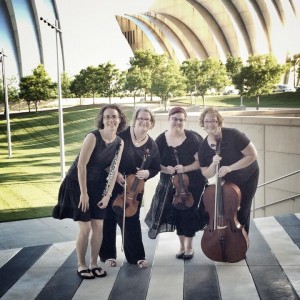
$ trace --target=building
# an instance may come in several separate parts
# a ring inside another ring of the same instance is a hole
[[[149,1],[134,0],[122,1],[114,0],[104,5],[98,0],[81,1],[77,0],[71,2],[64,0],[45,0],[41,1],[15,0],[0,0],[0,49],[4,49],[7,56],[7,76],[18,75],[19,77],[27,75],[40,63],[44,64],[47,71],[52,78],[56,78],[55,31],[40,20],[40,16],[52,23],[57,19],[62,32],[59,36],[59,55],[62,69],[74,76],[83,68],[109,61],[124,69],[128,66],[129,58],[136,49],[150,49],[159,54],[164,53],[179,63],[189,58],[203,59],[209,57],[219,58],[224,62],[228,53],[246,60],[249,54],[258,54],[273,53],[277,58],[278,62],[283,63],[292,55],[300,53],[300,0],[237,0],[233,1],[221,0],[154,0],[150,7],[138,6]],[[143,13],[128,13],[133,10],[130,4],[139,9],[146,9]]]

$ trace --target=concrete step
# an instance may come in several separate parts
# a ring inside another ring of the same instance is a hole
[[[118,266],[114,268],[108,268],[99,263],[108,273],[108,277],[91,280],[81,280],[76,273],[76,263],[75,241],[66,239],[66,242],[46,243],[6,249],[4,245],[0,251],[0,299],[85,299],[108,299],[145,300],[166,299],[179,300],[220,299],[224,300],[285,299],[300,299],[300,214],[261,218],[252,220],[249,237],[250,243],[246,259],[237,263],[227,263],[213,262],[204,255],[200,246],[201,239],[203,232],[198,232],[194,241],[194,249],[195,253],[193,259],[184,261],[174,258],[178,248],[178,240],[175,233],[161,233],[156,240],[150,240],[147,236],[147,230],[144,224],[142,230],[147,259],[151,266],[146,269],[140,269],[136,266],[127,263],[121,250],[121,237],[119,232],[117,237],[118,251]]]

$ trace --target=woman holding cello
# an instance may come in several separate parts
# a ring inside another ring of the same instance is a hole
[[[169,129],[158,136],[156,140],[159,150],[161,159],[160,163],[161,167],[160,179],[153,198],[149,212],[147,213],[145,221],[149,228],[148,236],[154,240],[158,233],[167,232],[173,232],[176,228],[179,239],[179,250],[175,257],[179,259],[191,259],[194,253],[192,241],[196,231],[202,229],[196,211],[206,180],[202,175],[200,171],[198,157],[198,150],[203,138],[195,132],[184,129],[187,115],[185,110],[181,107],[173,107],[169,112]]]
[[[250,215],[252,200],[257,188],[259,173],[259,168],[257,160],[257,151],[253,144],[245,134],[236,129],[223,127],[223,119],[217,109],[210,107],[204,109],[200,116],[200,125],[207,132],[207,136],[204,141],[199,151],[199,157],[202,173],[206,178],[210,178],[214,176],[216,172],[216,166],[219,165],[218,172],[218,176],[226,181],[237,185],[241,193],[241,197],[240,208],[237,212],[237,218],[240,224],[243,225],[247,234],[249,233]],[[217,142],[216,138],[220,132],[222,139],[220,145],[220,154],[216,153]]]
[[[142,240],[141,226],[140,221],[140,211],[143,195],[144,182],[149,179],[155,176],[160,170],[159,157],[159,152],[156,144],[152,138],[148,135],[148,131],[154,127],[155,123],[155,117],[151,110],[145,107],[140,107],[134,114],[131,126],[118,134],[124,142],[124,149],[119,167],[117,182],[113,191],[111,199],[108,205],[103,230],[103,240],[99,254],[101,261],[105,262],[106,266],[115,267],[117,254],[116,247],[116,229],[117,223],[120,227],[122,232],[124,253],[128,262],[132,264],[136,264],[141,268],[149,267],[145,257],[145,252]]]

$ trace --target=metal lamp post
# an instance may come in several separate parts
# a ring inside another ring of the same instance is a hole
[[[2,70],[3,80],[3,84],[5,99],[5,109],[6,113],[7,129],[8,148],[8,155],[10,159],[12,156],[11,136],[10,127],[9,105],[8,102],[8,92],[6,80],[5,69],[5,60],[6,54],[5,56],[3,48],[1,53],[0,51],[0,62],[2,62]]]
[[[41,22],[42,21],[53,29],[55,29],[56,41],[56,49],[57,63],[57,67],[58,99],[59,120],[59,132],[60,150],[61,170],[61,180],[63,180],[65,176],[65,164],[64,145],[64,137],[63,116],[62,102],[61,87],[60,69],[59,62],[59,51],[58,42],[59,34],[63,32],[58,28],[58,20],[55,20],[55,24],[54,25],[50,23],[46,20],[44,18],[40,17]]]

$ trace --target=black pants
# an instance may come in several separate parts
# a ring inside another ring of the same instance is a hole
[[[145,252],[142,240],[142,236],[140,220],[140,203],[138,209],[134,216],[125,218],[124,250],[125,256],[128,262],[136,265],[137,261],[145,259]],[[123,221],[122,216],[117,215],[112,208],[111,201],[106,209],[106,217],[104,221],[103,232],[103,239],[101,247],[99,254],[101,261],[104,262],[108,259],[117,257],[116,242],[116,235],[117,223],[123,232],[122,226]]]
[[[237,214],[238,220],[240,224],[244,225],[245,230],[248,234],[249,232],[250,220],[252,201],[254,197],[257,187],[258,183],[259,171],[258,169],[257,172],[253,174],[252,178],[246,183],[242,185],[239,186],[241,193],[242,198],[241,201],[240,208]]]

